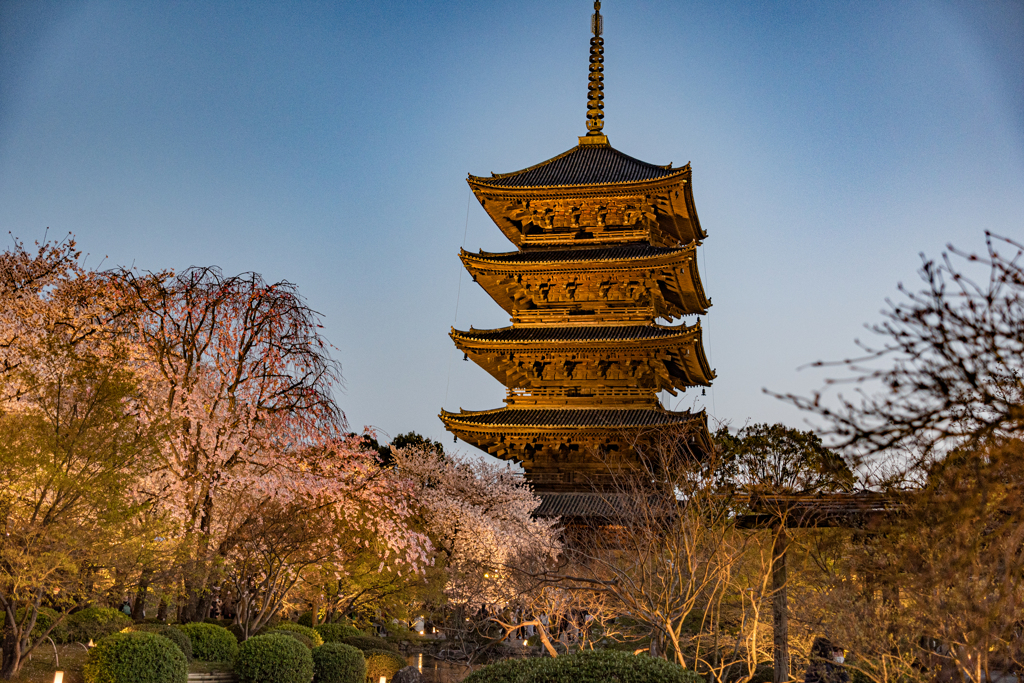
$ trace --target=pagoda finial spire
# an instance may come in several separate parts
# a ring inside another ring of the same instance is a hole
[[[588,136],[602,136],[604,114],[603,109],[603,64],[604,42],[601,36],[603,31],[603,19],[600,13],[601,0],[595,0],[594,5],[595,12],[592,16],[591,25],[593,36],[590,41],[590,53],[588,99],[587,120]]]

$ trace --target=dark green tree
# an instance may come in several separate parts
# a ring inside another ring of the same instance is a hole
[[[851,491],[854,481],[853,473],[841,456],[824,446],[818,436],[811,432],[794,429],[778,423],[748,425],[734,434],[724,427],[716,433],[715,439],[723,465],[723,474],[738,492],[747,495],[761,513],[767,512],[773,532],[772,593],[773,597],[774,681],[778,683],[789,680],[787,565],[787,553],[792,539],[788,528],[794,521],[791,514],[792,505],[797,497],[829,492]]]
[[[372,438],[367,441],[368,445],[378,451],[378,460],[382,467],[391,467],[395,464],[392,449],[399,449],[409,447],[419,447],[431,450],[443,456],[445,450],[440,442],[431,440],[415,432],[407,432],[394,437],[389,445],[382,445]]]

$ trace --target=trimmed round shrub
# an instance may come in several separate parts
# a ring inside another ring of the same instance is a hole
[[[389,680],[401,669],[405,667],[406,663],[405,659],[395,652],[388,650],[367,650],[362,652],[366,661],[366,675],[370,681],[378,681],[382,676]]]
[[[297,624],[305,626],[312,627],[312,612],[307,611],[302,613],[301,613],[297,619]]]
[[[282,630],[274,630],[267,633],[269,634],[278,634],[293,638],[311,650],[314,648],[313,641],[304,634],[299,632],[288,630],[280,631]]]
[[[104,637],[120,631],[134,623],[132,619],[119,610],[107,607],[92,606],[70,614],[66,619],[67,642],[74,642],[87,643],[90,639],[95,642]]]
[[[358,649],[351,646],[336,642],[328,642],[312,651],[315,675],[314,680],[318,683],[364,683],[367,673],[367,665],[362,653]]]
[[[281,622],[275,627],[274,631],[288,631],[298,633],[307,637],[312,643],[312,647],[318,647],[324,644],[324,640],[317,630],[291,622]]]
[[[247,640],[240,646],[234,665],[234,671],[240,683],[311,683],[314,673],[313,657],[309,649],[295,638],[283,633],[272,633],[265,635],[255,636]]]
[[[180,625],[175,627],[181,630],[190,639],[193,659],[206,662],[228,662],[233,661],[238,651],[238,643],[234,635],[224,627],[214,624],[194,622]]]
[[[372,636],[362,635],[357,636],[352,636],[344,637],[337,641],[355,647],[365,653],[371,650],[378,650],[391,651],[397,653],[399,652],[396,646],[383,639]]]
[[[313,628],[319,633],[325,643],[332,642],[342,642],[342,638],[357,637],[365,637],[364,633],[349,623],[347,622],[336,622],[338,623],[320,624]]]
[[[474,672],[465,679],[464,683],[518,683],[527,680],[527,674],[532,672],[543,659],[507,659],[484,667]]]
[[[463,683],[704,683],[701,676],[674,663],[644,655],[633,655],[627,652],[605,650],[580,652],[551,659],[512,660],[485,667],[473,673]]]
[[[114,633],[102,638],[90,652],[87,660],[83,667],[83,675],[86,683],[187,683],[188,667],[184,654],[168,638],[154,633],[141,632]]]
[[[123,630],[122,633],[135,632],[141,632],[154,633],[166,637],[178,647],[185,656],[187,661],[193,660],[191,641],[187,635],[181,630],[170,625],[157,622],[144,622],[135,624]]]

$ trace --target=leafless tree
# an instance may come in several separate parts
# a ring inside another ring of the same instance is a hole
[[[604,501],[606,513],[588,533],[577,533],[578,541],[568,549],[568,560],[575,573],[560,576],[568,590],[603,592],[614,602],[620,612],[643,624],[652,638],[652,654],[659,654],[659,649],[683,666],[693,666],[684,627],[693,614],[705,614],[728,586],[730,572],[745,549],[742,538],[735,533],[729,500],[716,486],[716,464],[694,446],[694,436],[689,430],[662,430],[633,435],[634,459],[609,460],[610,479],[597,483],[597,495]]]
[[[1024,431],[1024,246],[1011,239],[986,233],[986,253],[978,255],[948,246],[939,259],[923,258],[920,274],[924,287],[917,292],[901,285],[902,301],[889,301],[882,322],[867,328],[883,340],[879,346],[863,343],[864,356],[837,362],[818,362],[817,366],[846,368],[850,375],[827,381],[827,386],[854,385],[857,389],[855,398],[837,397],[838,404],[831,407],[822,391],[809,398],[787,395],[781,398],[824,418],[838,447],[863,457],[898,451],[922,459],[938,457],[954,448],[981,444],[992,437],[1019,437]]]

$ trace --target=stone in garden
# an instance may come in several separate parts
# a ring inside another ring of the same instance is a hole
[[[392,679],[392,683],[422,683],[423,680],[421,675],[417,668],[413,666],[407,666],[396,673]]]

